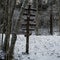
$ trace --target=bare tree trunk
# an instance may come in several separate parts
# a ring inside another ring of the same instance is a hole
[[[52,10],[53,12],[52,3],[51,5],[50,16],[50,34],[53,35],[53,16],[52,13],[53,15]]]
[[[28,0],[24,0],[24,1],[21,7],[19,19],[17,21],[14,27],[14,32],[12,33],[11,46],[9,48],[8,53],[7,57],[8,55],[8,60],[12,60],[13,56],[13,53],[15,44],[17,37],[17,32],[19,24],[19,22],[23,13],[24,9],[24,8],[26,5]]]
[[[6,35],[4,44],[4,48],[3,48],[5,52],[6,52],[8,48],[7,45],[8,47],[9,36],[8,27],[9,29],[8,24],[8,8],[9,0],[6,0],[5,5],[5,13],[6,17],[5,18],[6,22],[5,20],[6,27],[5,25],[6,29],[6,34],[4,35]]]
[[[2,49],[3,45],[3,9],[2,4],[3,6],[2,2],[3,4],[3,0],[0,0],[0,8],[2,11],[1,10],[2,16],[0,16],[1,17],[0,20],[0,26],[1,30],[0,31],[2,35],[1,36],[0,45],[0,49]]]
[[[9,60],[12,60],[13,56],[13,53],[15,44],[17,37],[18,36],[14,33],[13,32],[12,37],[13,37],[11,43],[11,45],[8,51],[7,58],[5,59]]]
[[[39,13],[38,8],[38,0],[36,0],[36,10],[37,8],[36,17],[36,35],[38,35],[39,31],[38,33],[39,24],[38,13]]]
[[[58,10],[59,14],[59,19],[58,23],[59,27],[59,36],[60,34],[60,0],[58,0],[57,3]]]
[[[7,27],[9,27],[5,30],[7,30],[5,40],[4,44],[5,42],[4,46],[4,50],[5,48],[6,55],[5,59],[8,60],[9,60],[8,57],[9,53],[8,52],[9,48],[9,44],[11,31],[11,25],[13,13],[15,8],[16,2],[16,0],[11,1],[13,0],[9,0],[8,11],[8,23]],[[9,55],[9,57],[10,57],[10,56]]]

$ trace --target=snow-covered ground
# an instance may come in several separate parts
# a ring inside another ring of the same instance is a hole
[[[14,54],[14,60],[60,60],[60,36],[39,36],[31,35],[30,37],[29,44],[30,42],[29,47],[29,54],[27,55],[28,54],[24,54],[21,52],[25,52],[26,38],[25,39],[24,35],[17,35],[17,40],[15,45]]]

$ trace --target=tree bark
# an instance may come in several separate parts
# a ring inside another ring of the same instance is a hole
[[[7,23],[6,34],[5,33],[6,38],[5,36],[4,47],[3,48],[6,53],[5,59],[9,60],[8,59],[8,56],[9,44],[11,31],[11,26],[12,18],[14,11],[16,3],[16,0],[8,0],[8,2],[7,6],[8,4],[7,8],[8,6],[7,10],[8,14],[7,12],[7,18],[8,16],[7,20],[8,22]]]
[[[53,12],[52,4],[51,2],[51,6],[50,15],[50,34],[53,35],[53,15],[51,14],[53,14],[52,10]]]
[[[38,35],[39,31],[38,33],[39,24],[38,13],[39,13],[38,8],[38,0],[36,0],[36,10],[37,8],[36,15],[36,35]]]
[[[60,34],[60,0],[58,0],[57,3],[58,10],[59,14],[59,19],[58,23],[59,27],[59,36]]]
[[[4,35],[6,35],[4,43],[4,47],[3,48],[5,52],[6,52],[8,48],[5,46],[8,46],[9,35],[8,28],[8,8],[9,0],[6,0],[5,5],[5,16],[6,14],[5,18],[5,22],[6,26],[5,25],[6,30],[6,34]]]
[[[14,49],[14,48],[16,41],[17,37],[17,33],[19,25],[19,22],[23,13],[24,9],[24,8],[26,5],[28,0],[24,0],[24,1],[22,5],[20,10],[20,14],[19,18],[16,22],[15,26],[14,27],[14,32],[12,34],[11,44],[9,48],[7,56],[8,56],[8,60],[12,60]]]

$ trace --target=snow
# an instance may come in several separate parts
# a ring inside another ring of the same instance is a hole
[[[29,47],[29,54],[27,55],[28,54],[23,54],[23,52],[25,52],[26,38],[25,39],[24,35],[17,35],[17,40],[15,45],[14,54],[14,59],[12,60],[60,60],[60,36],[54,36],[56,35],[52,36],[39,36],[31,35],[30,37],[29,44],[30,42]]]
[[[45,36],[41,35],[41,36],[32,35],[28,38],[30,38],[29,41],[29,54],[28,55],[26,54],[22,54],[24,53],[26,48],[25,49],[26,45],[25,47],[26,43],[26,37],[23,35],[17,35],[17,39],[14,50],[14,59],[12,60],[60,60],[60,36],[53,35],[52,37],[51,35]],[[0,40],[1,42],[1,37],[2,37],[0,33]],[[5,34],[4,37],[5,39]],[[11,35],[10,37],[12,37]],[[3,38],[3,40],[4,40],[4,39]],[[10,40],[11,40],[11,39],[10,38]]]

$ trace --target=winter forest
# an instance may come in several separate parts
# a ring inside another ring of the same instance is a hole
[[[0,0],[0,60],[60,60],[60,0]]]

